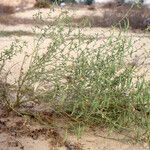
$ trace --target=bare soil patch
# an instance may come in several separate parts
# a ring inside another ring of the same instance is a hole
[[[39,121],[35,115],[32,116],[30,112],[30,115],[25,114],[19,115],[13,112],[9,112],[9,111],[1,107],[0,116],[0,150],[40,150],[41,148],[44,150],[80,150],[94,150],[92,149],[99,150],[121,150],[119,149],[126,150],[130,149],[133,150],[148,150],[148,146],[147,145],[142,143],[136,144],[134,144],[134,140],[131,139],[125,135],[119,133],[107,134],[107,132],[104,128],[88,130],[80,138],[70,133],[69,132],[66,138],[65,135],[64,130],[63,130],[59,127],[57,127],[60,122],[64,122],[60,125],[64,125],[66,119],[59,119],[59,116],[51,116],[54,115],[46,112],[36,111],[36,115],[37,114],[39,113],[42,119],[46,118],[47,122],[47,124],[42,124],[41,120]],[[52,128],[53,122],[55,122],[54,126]],[[27,109],[31,111],[33,110]],[[31,113],[34,114],[33,112]],[[55,123],[57,122],[58,124]]]

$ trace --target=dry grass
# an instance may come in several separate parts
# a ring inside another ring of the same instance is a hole
[[[133,29],[140,29],[144,30],[149,24],[149,22],[146,23],[148,24],[145,24],[146,20],[149,20],[150,16],[150,9],[146,7],[141,7],[133,6],[132,8],[127,5],[116,6],[116,7],[113,5],[109,5],[105,11],[104,10],[103,16],[95,15],[90,15],[92,16],[86,15],[79,18],[75,18],[74,20],[77,24],[78,23],[82,22],[85,18],[88,19],[92,27],[112,27],[110,26],[124,27],[127,22],[129,22],[130,28]]]
[[[41,1],[37,1],[34,6],[36,8],[49,8],[51,6],[49,1],[48,0],[45,0]]]
[[[102,8],[105,9],[113,9],[117,7],[118,5],[119,7],[119,3],[109,2],[107,3],[102,5]]]
[[[12,6],[11,6],[0,4],[0,13],[5,14],[11,14],[15,12],[15,8]]]
[[[21,24],[28,25],[43,25],[52,23],[48,21],[44,21],[44,22],[40,20],[38,20],[38,21],[31,18],[32,19],[28,18],[22,18],[14,16],[13,16],[6,14],[5,15],[1,15],[0,18],[0,23],[1,25],[12,26],[16,26]]]
[[[87,7],[88,10],[92,10],[90,11],[96,10],[95,6],[93,5],[91,5]]]

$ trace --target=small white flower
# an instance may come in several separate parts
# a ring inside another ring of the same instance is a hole
[[[60,5],[60,7],[64,7],[66,5],[63,1]]]

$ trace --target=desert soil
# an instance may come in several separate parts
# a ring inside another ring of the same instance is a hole
[[[85,132],[83,134],[80,138],[70,133],[67,134],[67,137],[61,130],[61,128],[52,129],[44,126],[40,126],[33,121],[29,121],[29,119],[25,117],[21,117],[17,115],[13,114],[6,114],[5,110],[1,106],[0,115],[0,150],[22,150],[20,149],[27,150],[149,150],[147,143],[140,143],[136,144],[130,139],[125,138],[128,137],[119,133],[113,133],[108,136],[109,132],[105,129],[101,128],[94,129],[89,129]],[[0,32],[4,31],[10,33],[13,31],[19,32],[21,31],[33,33],[32,28],[34,24],[32,20],[34,14],[40,11],[46,14],[49,12],[49,9],[41,9],[39,10],[33,9],[29,10],[19,11],[17,13],[10,15],[5,15],[5,17],[8,17],[8,24],[7,23],[0,22]],[[27,52],[31,53],[34,45],[34,35],[20,35],[19,37],[15,34],[11,34],[8,36],[0,35],[0,50],[10,45],[12,41],[16,38],[30,42],[28,47]],[[143,37],[144,33],[128,33],[126,37],[131,36],[136,40],[140,37],[142,37],[139,44],[136,45],[136,47],[140,47],[141,45],[145,44],[144,49],[141,49],[140,53],[144,51],[150,51],[150,41],[149,34]],[[94,11],[90,11],[85,8],[83,9],[74,9],[69,12],[72,16],[78,17],[86,14],[93,15],[100,13],[100,12],[96,10]],[[110,29],[94,28],[90,29],[86,29],[85,32],[88,34],[103,33],[106,38],[109,34]],[[20,55],[13,60],[8,65],[8,69],[13,63],[21,62],[23,55]],[[54,18],[62,11],[58,8],[51,12]],[[17,78],[18,72],[18,65],[14,69],[13,76]],[[30,8],[34,2],[30,4]],[[149,64],[150,60],[146,63]],[[146,67],[150,67],[147,64]],[[10,78],[10,83],[12,79],[14,79]],[[16,2],[14,5],[16,6]],[[149,79],[149,75],[147,78]]]

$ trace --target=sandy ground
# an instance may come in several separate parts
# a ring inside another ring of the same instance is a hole
[[[20,122],[20,118],[16,117],[7,118],[9,117],[2,117],[3,112],[0,112],[0,150],[22,150],[20,149],[27,150],[68,150],[149,150],[148,145],[144,143],[134,144],[119,133],[114,133],[116,134],[109,135],[109,139],[105,138],[108,132],[103,129],[98,129],[94,131],[89,130],[83,134],[83,136],[78,140],[76,136],[69,134],[67,136],[67,141],[69,141],[69,144],[64,143],[62,144],[56,140],[58,137],[53,136],[54,132],[50,132],[46,131],[49,135],[45,138],[43,134],[35,138],[29,134],[23,134],[16,137],[16,133],[19,133],[21,129],[16,129],[18,122]],[[33,36],[26,35],[18,36],[20,37],[12,35],[6,36],[0,36],[0,51],[7,46],[9,46],[14,39],[17,38],[28,41],[29,45],[27,51],[29,53],[33,50],[33,46],[34,40]],[[35,25],[31,23],[20,23],[14,22],[17,24],[8,25],[0,24],[0,31],[19,31],[32,32],[31,28]],[[143,37],[144,33],[129,33],[126,37],[132,36],[136,40],[141,37],[140,43],[134,46],[139,47],[143,44],[145,44],[144,49],[141,49],[139,53],[145,51],[150,52],[150,41],[149,34]],[[32,20],[33,15],[37,12],[40,10],[34,10],[19,12],[11,15],[11,17],[17,18],[17,20],[25,19]],[[95,28],[90,29],[86,29],[84,33],[91,34],[100,33],[105,34],[105,37],[109,35],[109,29]],[[94,15],[99,13],[97,10],[96,12],[90,11],[86,11],[83,9],[79,10],[70,10],[70,14],[74,16],[80,16],[84,15],[88,13]],[[11,61],[11,65],[16,62],[21,62],[23,56],[21,55]],[[61,9],[58,9],[51,13],[55,18],[61,11]],[[18,69],[19,68],[15,67],[13,74],[15,78],[18,74]],[[40,11],[46,14],[49,10],[41,9]],[[11,131],[7,131],[7,126],[10,130],[10,123],[13,127]],[[25,121],[21,119],[21,123],[23,126]],[[66,137],[63,134],[62,137]],[[119,138],[121,140],[115,140]],[[57,142],[54,142],[55,139]]]
[[[129,135],[128,135],[121,133],[111,133],[106,130],[107,129],[102,128],[88,129],[83,132],[81,132],[81,137],[76,135],[76,136],[70,133],[69,132],[66,136],[66,132],[62,132],[61,128],[48,128],[48,126],[36,124],[38,123],[33,120],[28,120],[28,118],[22,117],[17,116],[13,114],[9,114],[9,115],[3,112],[1,107],[0,118],[0,150],[55,150],[130,150],[147,150],[149,149],[147,144],[146,143],[142,143],[134,144],[134,140],[128,138]]]
[[[0,0],[0,4],[2,4],[16,7],[16,6],[20,5],[29,6],[27,5],[32,5],[37,1],[33,0],[12,0],[14,1],[6,0]]]
[[[3,134],[0,134],[0,150],[22,150],[20,149],[29,150],[68,150],[79,150],[79,148],[74,148],[70,149],[64,146],[51,146],[50,144],[50,140],[46,140],[42,139],[34,140],[32,138],[24,137],[19,138],[15,138],[7,134]],[[86,134],[88,135],[82,137],[82,139],[78,140],[78,144],[79,142],[80,144],[81,149],[86,150],[130,150],[147,150],[150,148],[146,148],[146,145],[145,147],[140,145],[141,144],[134,145],[126,143],[123,143],[112,140],[101,138],[97,136],[91,136],[90,134]],[[72,137],[70,137],[72,142],[75,141]]]

